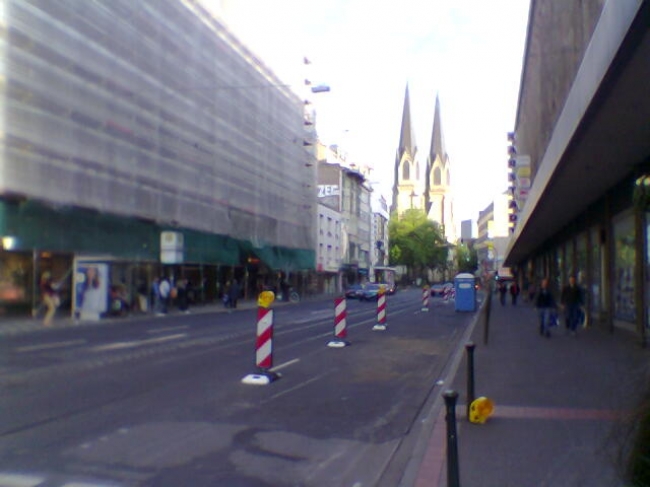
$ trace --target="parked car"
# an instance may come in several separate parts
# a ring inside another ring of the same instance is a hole
[[[348,287],[345,291],[345,297],[348,299],[359,299],[361,294],[363,290],[363,286],[359,284],[353,284]]]

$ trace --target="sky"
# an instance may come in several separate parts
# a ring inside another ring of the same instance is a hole
[[[495,195],[507,189],[507,133],[514,129],[528,14],[529,0],[336,0],[202,0],[212,6],[241,40],[285,81],[297,90],[304,90],[303,79],[330,86],[331,92],[310,95],[317,113],[316,127],[320,139],[326,143],[339,145],[358,166],[367,165],[374,167],[371,180],[390,202],[401,122],[405,88],[409,86],[413,127],[418,148],[424,163],[429,148],[436,94],[440,100],[443,133],[450,160],[456,220],[478,219],[478,213],[493,201]],[[302,62],[305,56],[311,61],[307,66]]]

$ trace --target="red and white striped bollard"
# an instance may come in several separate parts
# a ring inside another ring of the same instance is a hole
[[[279,378],[280,375],[272,371],[273,361],[273,321],[274,313],[270,306],[274,299],[274,294],[269,291],[264,291],[258,300],[257,327],[256,349],[255,360],[259,372],[255,374],[250,374],[243,378],[242,382],[248,384],[261,385],[265,385]]]
[[[424,312],[428,312],[429,310],[429,305],[430,291],[428,287],[429,286],[424,286],[423,289],[422,302],[423,300],[421,311]]]
[[[347,336],[347,325],[346,320],[347,316],[346,305],[346,298],[342,296],[335,299],[335,313],[334,334],[335,338],[328,343],[328,347],[341,348],[351,344],[346,340]]]
[[[386,291],[384,286],[381,286],[379,290],[377,302],[377,323],[373,326],[372,331],[383,331],[387,329],[386,320]]]

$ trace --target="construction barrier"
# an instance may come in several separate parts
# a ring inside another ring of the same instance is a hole
[[[346,340],[347,336],[347,323],[346,298],[343,296],[335,299],[334,339],[328,343],[328,347],[341,348],[351,344]]]
[[[428,286],[424,286],[423,290],[422,301],[422,306],[421,311],[424,312],[429,312],[429,308],[430,290]]]
[[[274,294],[270,291],[263,291],[258,299],[257,327],[256,350],[255,358],[257,367],[259,372],[255,374],[250,374],[242,379],[242,383],[257,385],[265,385],[279,378],[280,375],[271,371],[273,364],[273,319],[274,315],[273,311],[270,307],[274,299]]]
[[[377,323],[371,328],[375,331],[383,331],[387,329],[386,322],[386,291],[385,286],[381,285],[378,293],[377,304]]]

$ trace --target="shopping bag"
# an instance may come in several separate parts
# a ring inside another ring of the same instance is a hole
[[[550,327],[558,327],[560,324],[560,320],[559,316],[556,312],[552,312],[550,315]]]

